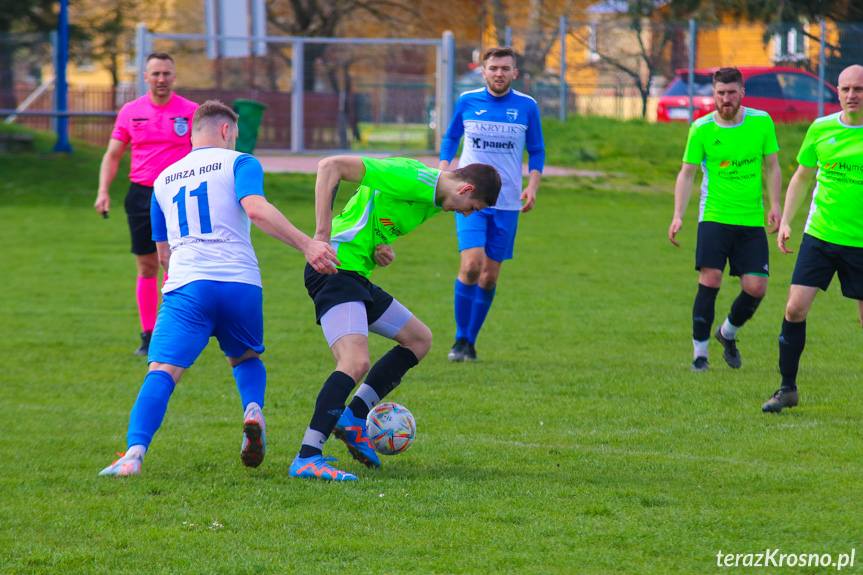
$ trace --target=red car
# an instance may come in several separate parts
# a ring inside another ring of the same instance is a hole
[[[745,94],[741,105],[766,111],[776,123],[810,122],[818,116],[818,77],[807,71],[789,67],[738,67],[743,76]],[[688,69],[677,70],[677,75],[659,100],[657,110],[657,121],[665,122],[676,121],[687,121],[689,117],[688,98]],[[695,69],[694,78],[693,103],[694,120],[716,110],[712,90],[712,75],[719,68]],[[836,87],[824,83],[824,116],[841,110]]]

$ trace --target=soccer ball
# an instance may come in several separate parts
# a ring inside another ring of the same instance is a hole
[[[393,402],[386,402],[378,405],[369,412],[366,420],[368,437],[375,450],[384,455],[391,455],[400,453],[408,449],[416,435],[416,426],[414,417],[408,409],[401,405]]]

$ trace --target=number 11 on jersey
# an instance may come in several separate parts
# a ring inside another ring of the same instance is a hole
[[[203,181],[199,187],[189,193],[190,196],[197,198],[200,228],[202,234],[211,233],[212,229],[207,192],[207,182]],[[189,230],[187,218],[186,201],[186,188],[184,185],[173,198],[173,202],[177,204],[181,237],[189,236]]]

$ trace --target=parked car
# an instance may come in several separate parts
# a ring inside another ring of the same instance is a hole
[[[744,79],[744,91],[743,106],[762,110],[769,113],[775,123],[810,122],[818,116],[818,77],[805,70],[787,67],[739,67]],[[688,85],[689,70],[677,70],[677,75],[659,99],[657,110],[657,122],[684,121],[689,120]],[[716,110],[712,92],[712,75],[718,68],[694,70],[693,111],[695,120]],[[824,115],[841,111],[836,87],[824,83]]]

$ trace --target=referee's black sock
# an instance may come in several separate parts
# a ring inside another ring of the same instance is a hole
[[[779,366],[782,379],[781,388],[791,390],[797,390],[796,379],[798,371],[800,358],[805,347],[806,333],[806,321],[798,322],[793,322],[783,319],[782,329],[779,339]]]
[[[715,316],[715,302],[720,288],[712,288],[699,283],[698,289],[693,308],[693,340],[698,341],[705,341],[710,339],[710,332]]]
[[[308,428],[323,435],[324,439],[329,438],[345,406],[346,401],[351,391],[356,384],[352,377],[340,371],[334,371],[325,382],[316,400],[315,410]],[[322,454],[320,446],[308,445],[304,442],[300,451],[300,457],[304,458]]]

